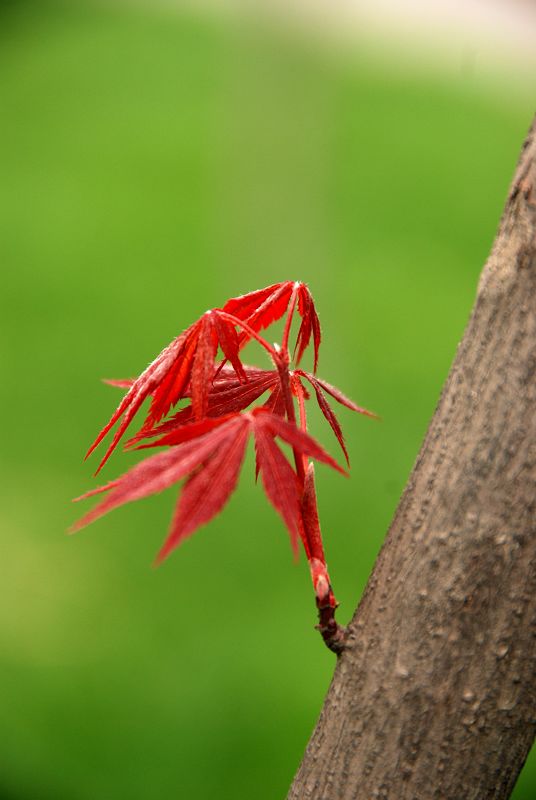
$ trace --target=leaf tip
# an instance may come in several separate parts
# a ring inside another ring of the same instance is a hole
[[[76,521],[69,526],[65,532],[67,536],[71,536],[79,532],[82,528],[86,527],[87,523],[84,516],[82,518]],[[74,498],[74,502],[82,498]]]
[[[168,559],[171,552],[173,548],[166,549],[165,545],[158,553],[154,559],[152,563],[152,569],[155,570],[161,567],[164,562]]]

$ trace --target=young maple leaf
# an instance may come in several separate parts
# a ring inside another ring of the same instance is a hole
[[[309,344],[312,333],[314,345],[314,365],[313,370],[316,374],[318,363],[319,351],[321,340],[321,332],[319,319],[315,308],[313,299],[308,287],[304,284],[300,284],[298,292],[298,311],[302,319],[302,321],[298,332],[294,354],[295,364],[299,364],[304,353]]]
[[[264,329],[282,317],[287,308],[295,285],[294,281],[287,281],[275,284],[253,292],[230,299],[223,307],[223,311],[228,313],[237,318],[246,322],[251,329],[259,331]],[[251,336],[244,330],[240,335],[240,343],[242,347]]]
[[[223,310],[237,318],[246,321],[249,327],[256,331],[262,330],[281,318],[291,303],[292,311],[297,300],[298,312],[302,319],[297,338],[295,349],[295,362],[299,363],[310,341],[312,333],[314,344],[314,369],[316,373],[321,337],[320,323],[314,304],[313,298],[307,285],[300,282],[286,281],[230,300],[224,305]],[[241,348],[248,340],[250,335],[245,330],[239,336]],[[288,321],[290,326],[291,314]]]
[[[209,392],[206,417],[216,417],[244,410],[268,390],[272,388],[278,381],[278,373],[274,370],[262,370],[245,366],[245,372],[248,379],[246,384],[239,382],[236,377],[226,374],[215,379]],[[179,411],[167,420],[152,428],[143,428],[127,442],[127,446],[132,446],[144,439],[153,438],[162,434],[171,432],[191,423],[194,417],[192,404]],[[147,447],[152,445],[142,445]]]
[[[297,378],[304,378],[309,381],[315,392],[318,404],[323,414],[333,431],[344,453],[348,467],[349,465],[349,457],[345,443],[341,426],[333,410],[327,400],[325,393],[329,394],[339,403],[356,412],[373,418],[378,419],[376,414],[356,404],[335,387],[313,375],[302,370],[295,370],[293,375]]]
[[[163,490],[182,479],[188,477],[181,494],[168,537],[158,557],[161,561],[185,538],[220,512],[235,489],[249,434],[253,433],[264,487],[270,501],[281,515],[290,533],[293,547],[296,548],[301,525],[300,511],[301,495],[295,472],[273,439],[278,437],[301,453],[324,463],[345,474],[343,469],[334,460],[310,435],[263,409],[194,422],[167,434],[158,441],[156,445],[167,445],[168,449],[145,460],[117,479],[77,499],[81,499],[108,491],[108,496],[74,525],[74,532],[119,506]]]
[[[266,410],[278,416],[283,417],[285,416],[285,411],[286,407],[284,395],[280,384],[276,383],[270,393],[269,397],[266,401],[263,406]]]
[[[88,451],[87,458],[117,421],[122,419],[113,439],[98,468],[97,473],[112,453],[145,399],[152,394],[151,405],[143,427],[150,428],[167,414],[170,408],[185,396],[186,387],[190,386],[193,414],[197,418],[204,416],[207,410],[209,390],[214,372],[214,362],[219,344],[226,358],[231,362],[238,377],[245,382],[247,379],[238,355],[239,347],[238,335],[233,324],[216,309],[205,314],[164,349],[160,354],[132,384],[108,423],[100,432]],[[114,386],[126,383],[114,381]]]

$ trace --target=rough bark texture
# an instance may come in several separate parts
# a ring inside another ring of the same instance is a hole
[[[472,316],[413,471],[365,593],[355,615],[320,718],[288,797],[292,800],[429,800],[466,800],[509,797],[536,733],[536,130],[534,123],[519,163],[494,246],[481,278]]]

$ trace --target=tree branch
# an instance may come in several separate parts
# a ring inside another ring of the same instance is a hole
[[[420,453],[361,602],[349,628],[346,647],[342,653],[318,723],[288,797],[292,800],[403,800],[508,798],[536,733],[536,122],[524,145],[491,255],[482,273],[473,312]]]

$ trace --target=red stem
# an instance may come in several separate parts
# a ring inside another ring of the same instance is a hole
[[[298,401],[300,424],[300,428],[307,433],[307,422],[304,391],[301,382],[298,378],[294,377],[293,380],[293,385],[296,390],[296,394]],[[304,472],[306,471],[309,462],[307,456],[301,455]]]
[[[290,384],[289,367],[283,353],[279,353],[276,365],[279,373],[281,390],[282,389],[288,421],[296,426],[296,418],[294,404]],[[301,456],[295,448],[293,448],[294,459],[297,473],[302,490],[305,482],[305,471],[303,461]]]

